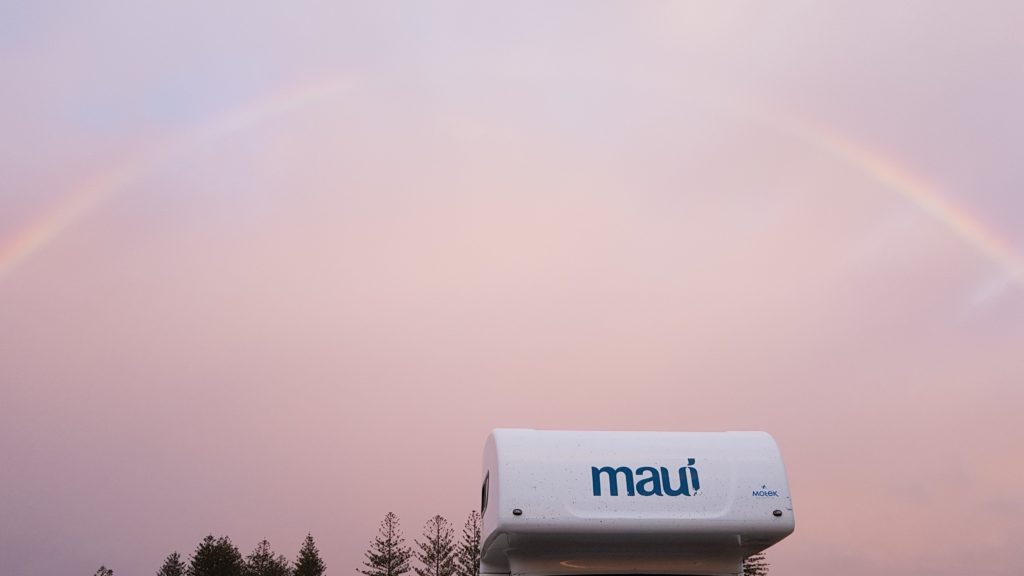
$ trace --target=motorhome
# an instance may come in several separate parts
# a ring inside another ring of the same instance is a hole
[[[484,451],[481,496],[481,574],[495,576],[546,576],[627,574],[720,576],[742,574],[742,560],[782,540],[794,531],[794,516],[785,469],[775,440],[766,432],[594,432],[499,429],[489,434]]]

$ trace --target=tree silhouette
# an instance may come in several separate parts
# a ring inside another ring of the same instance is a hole
[[[243,567],[242,576],[290,576],[290,570],[287,560],[283,555],[275,555],[271,549],[268,540],[264,539],[257,544],[253,552],[247,557]]]
[[[181,559],[177,551],[173,552],[166,558],[164,563],[158,571],[156,576],[185,576],[186,570],[186,565]]]
[[[769,569],[769,564],[766,559],[764,552],[762,551],[745,559],[743,563],[743,572],[744,576],[767,576]]]
[[[113,570],[108,568],[104,565],[100,565],[102,566],[95,572],[94,576],[113,576]]]
[[[415,572],[420,576],[453,576],[456,568],[455,555],[455,548],[453,531],[446,519],[439,515],[435,515],[427,521],[423,531],[424,542],[414,541],[419,549],[414,552],[422,567],[416,567]]]
[[[215,539],[212,535],[208,535],[199,545],[190,560],[190,564],[186,572],[186,576],[241,576],[244,565],[241,554],[228,537],[224,536]]]
[[[456,572],[458,576],[479,576],[480,552],[480,514],[474,510],[470,512],[463,529],[461,540],[458,544],[456,553],[457,567]]]
[[[325,565],[320,556],[312,535],[308,533],[301,547],[292,572],[292,576],[323,576],[325,569]]]
[[[381,523],[378,533],[365,555],[364,567],[357,571],[367,576],[399,576],[409,572],[412,552],[409,546],[406,545],[401,533],[398,516],[389,511]]]

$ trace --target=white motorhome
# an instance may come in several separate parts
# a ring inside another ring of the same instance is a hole
[[[794,518],[786,475],[777,445],[769,434],[762,432],[588,432],[497,429],[488,438],[484,449],[482,498],[481,575],[538,576],[626,574],[689,575],[732,575],[742,573],[742,560],[781,540],[794,531]]]

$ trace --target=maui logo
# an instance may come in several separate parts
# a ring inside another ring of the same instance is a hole
[[[620,489],[620,478],[627,496],[677,496],[682,495],[689,496],[696,495],[700,487],[698,472],[695,466],[695,459],[689,458],[686,465],[677,470],[678,481],[673,487],[673,476],[666,467],[655,468],[648,466],[640,467],[635,470],[628,467],[592,467],[593,496],[602,496],[602,486],[607,485],[607,491],[609,496],[618,496]]]

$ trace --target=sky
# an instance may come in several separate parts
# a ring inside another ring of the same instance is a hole
[[[332,574],[354,574],[385,512],[397,512],[410,543],[434,513],[459,526],[478,502],[483,442],[496,427],[598,430],[767,430],[777,439],[786,463],[796,518],[796,533],[767,551],[774,575],[905,573],[1007,575],[1024,573],[1017,534],[1024,532],[1024,356],[1024,66],[1023,7],[1018,2],[372,2],[0,2],[0,560],[2,575],[91,574],[103,563],[120,576],[153,573],[174,550],[187,557],[206,534],[229,535],[245,555],[263,538],[291,559],[310,531]]]

